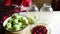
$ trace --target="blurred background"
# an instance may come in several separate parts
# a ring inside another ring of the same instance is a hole
[[[51,3],[52,7],[54,11],[60,11],[60,0],[32,0],[33,3],[36,4],[39,9],[43,6],[43,3]],[[0,0],[0,12],[2,10],[2,6],[5,0]]]
[[[53,1],[51,0],[33,0],[31,1],[37,5],[39,9],[42,7],[44,3],[51,3]]]
[[[32,0],[33,3],[36,4],[39,9],[43,6],[43,3],[51,3],[53,1],[51,0]],[[2,10],[2,6],[5,0],[0,0],[0,12]]]

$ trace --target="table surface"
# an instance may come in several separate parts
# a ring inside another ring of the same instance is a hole
[[[51,31],[51,33],[49,34],[60,34],[60,12],[27,12],[27,16],[32,17],[36,16],[36,18],[37,22],[41,21],[40,22],[45,24],[46,25],[50,27]],[[30,29],[31,31],[31,26],[33,25],[27,25],[29,26],[25,28],[20,34],[31,34]],[[29,31],[29,32],[28,33],[28,31]]]

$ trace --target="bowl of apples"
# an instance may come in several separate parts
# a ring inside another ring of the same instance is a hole
[[[17,14],[14,14],[10,17],[5,20],[3,24],[4,29],[5,27],[6,33],[6,34],[10,33],[11,34],[19,34],[22,30],[26,28],[29,22],[26,16],[24,16],[20,14],[16,13]]]

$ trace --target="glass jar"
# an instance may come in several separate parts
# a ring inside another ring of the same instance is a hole
[[[30,12],[39,12],[39,10],[37,6],[36,5],[32,5],[28,7],[27,6],[27,11]]]
[[[52,12],[53,10],[50,3],[44,3],[41,9],[39,10],[42,11],[47,11]]]

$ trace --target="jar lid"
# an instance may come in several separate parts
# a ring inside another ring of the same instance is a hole
[[[49,3],[44,3],[43,6],[46,7],[51,7],[51,4]]]

